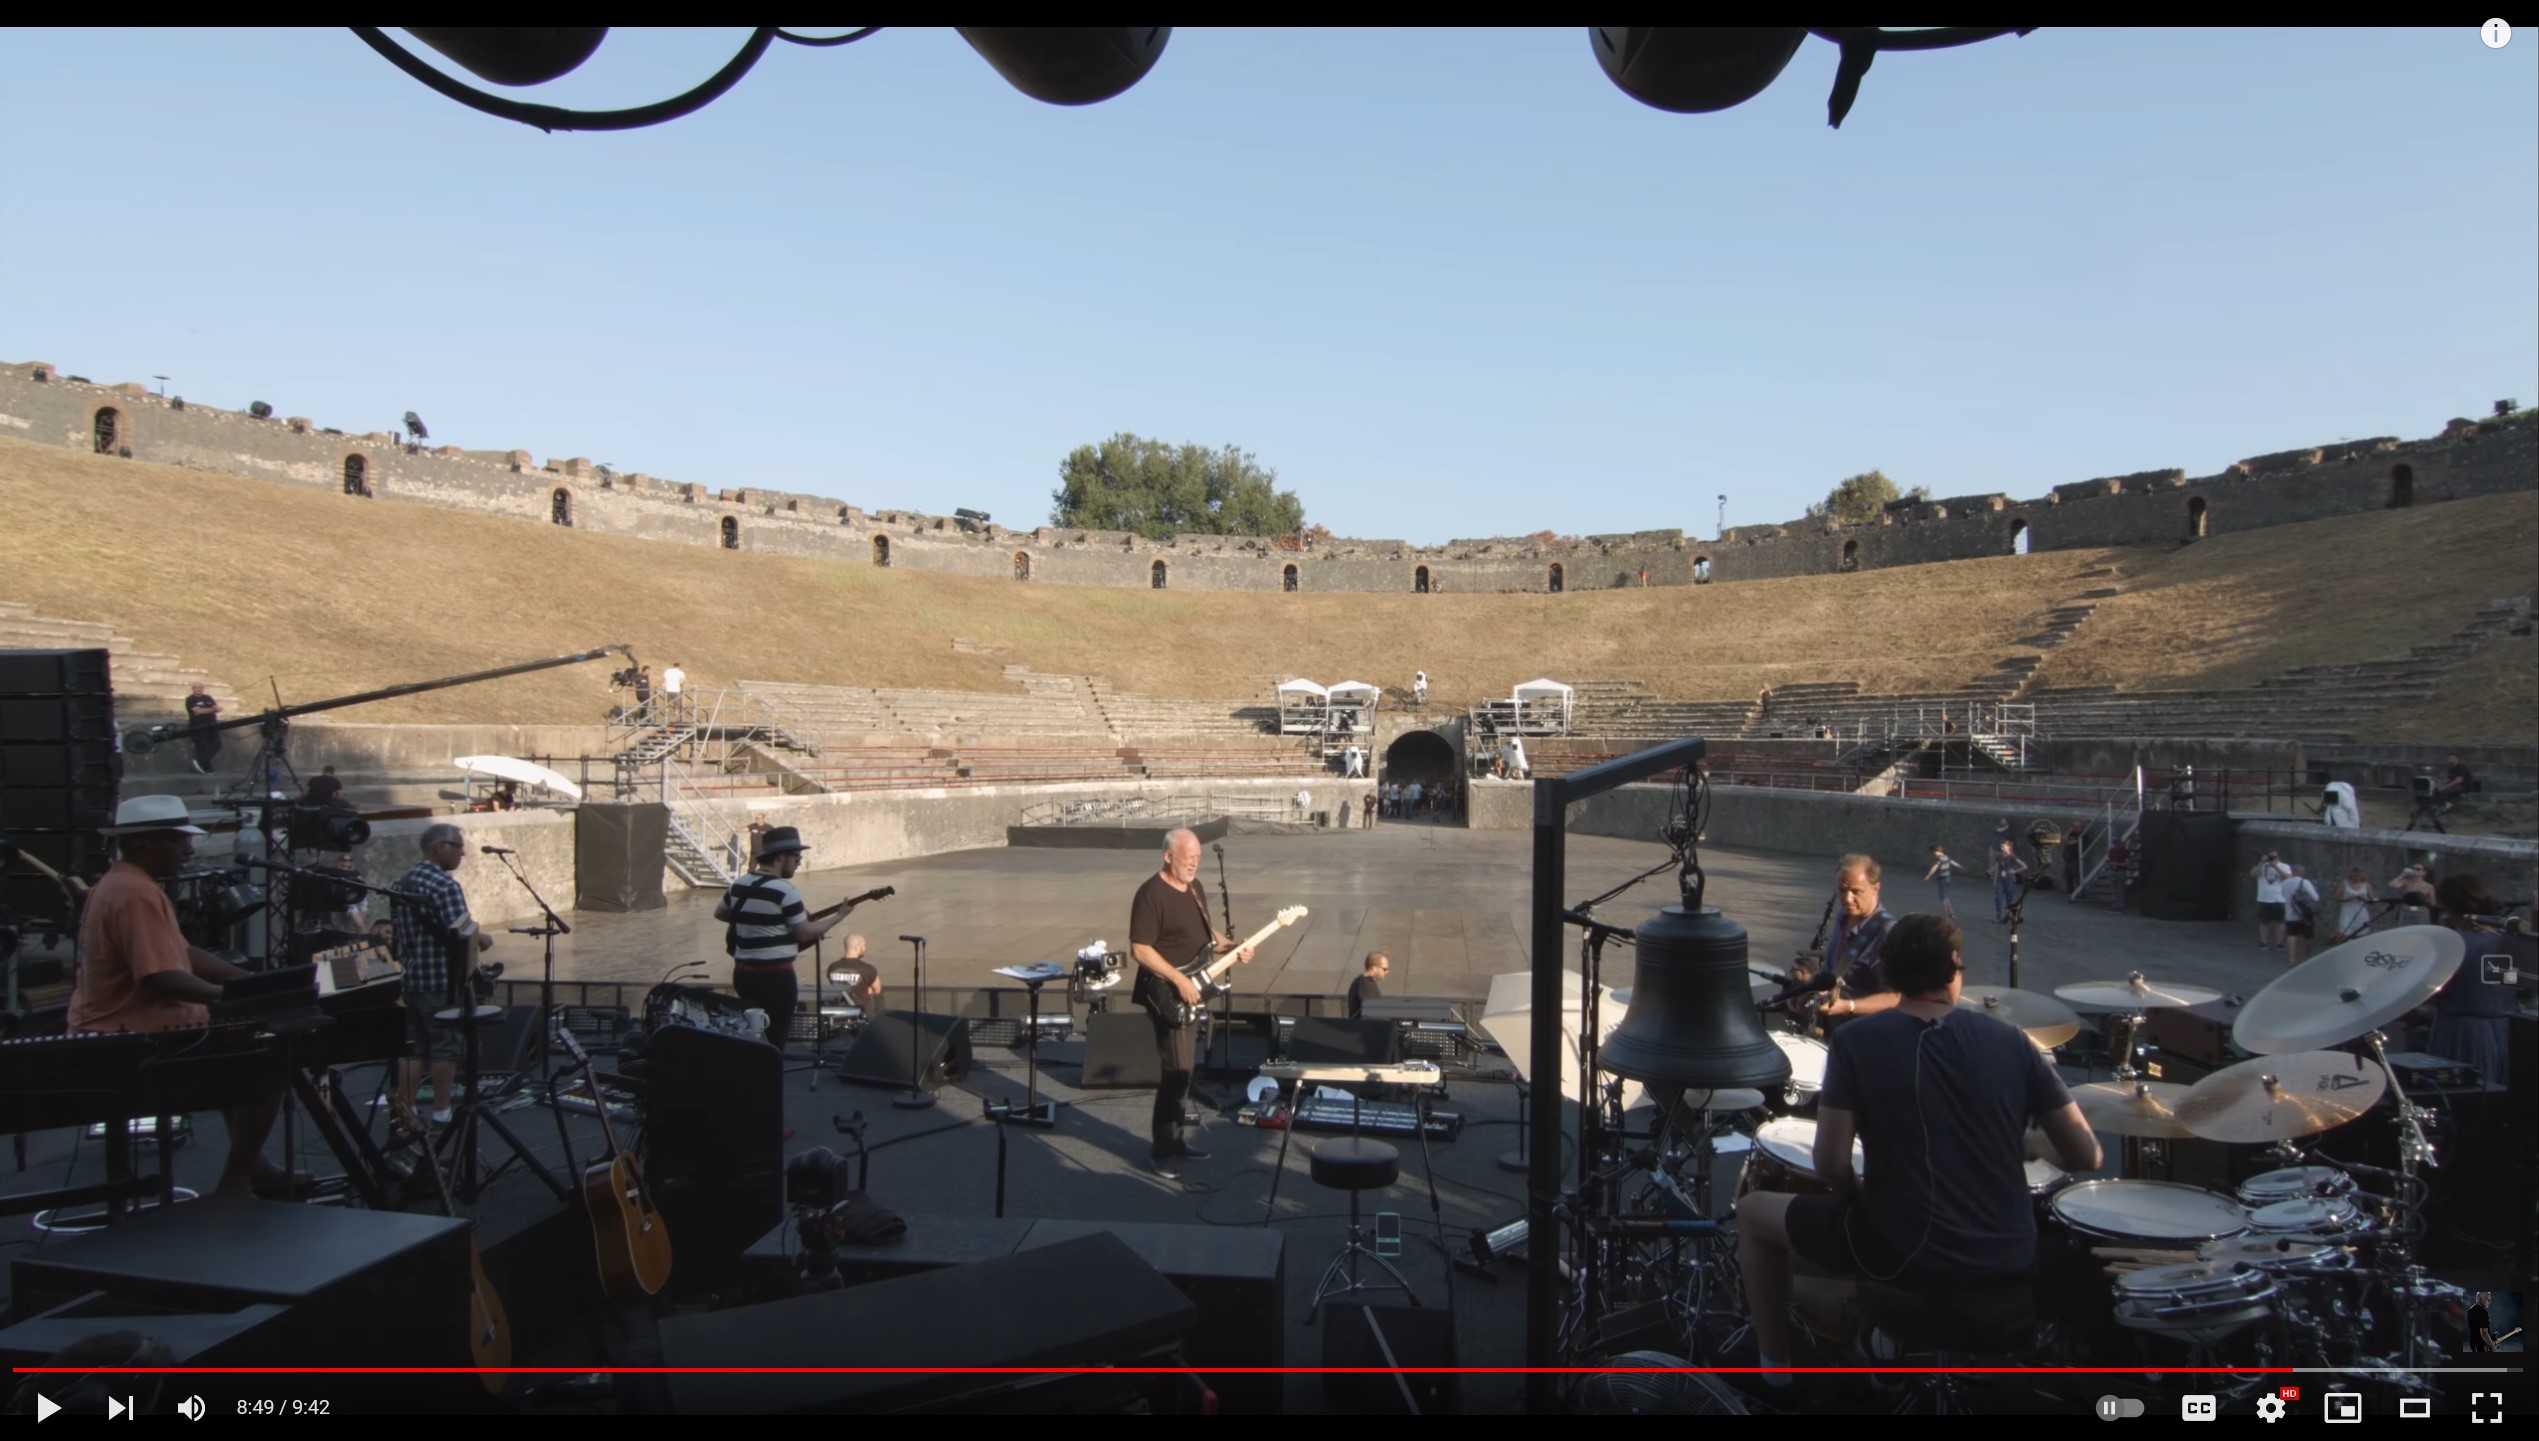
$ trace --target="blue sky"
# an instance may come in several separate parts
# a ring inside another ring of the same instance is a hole
[[[1941,495],[2011,491],[2170,465],[2205,474],[2248,454],[2367,435],[2423,436],[2504,396],[2539,403],[2539,30],[2492,51],[2460,27],[2428,30],[2040,31],[2025,38],[1879,60],[1842,131],[1824,124],[1833,49],[1813,40],[1763,96],[1722,114],[1677,117],[1640,106],[1603,79],[1582,30],[1179,31],[1146,81],[1105,105],[1063,110],[1021,97],[948,30],[892,30],[840,51],[778,46],[736,90],[697,115],[643,132],[549,136],[464,109],[402,76],[343,30],[2,32],[0,353],[238,408],[255,399],[356,432],[420,411],[438,442],[593,459],[670,478],[1038,523],[1067,449],[1121,431],[1251,449],[1335,532],[1407,539],[1716,525],[1782,521],[1869,466]],[[666,97],[718,68],[745,31],[617,31],[580,73],[521,98],[618,106]]]

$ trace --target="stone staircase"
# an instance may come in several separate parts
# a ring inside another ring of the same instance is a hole
[[[181,717],[192,684],[200,682],[217,702],[225,720],[262,707],[245,705],[230,688],[174,655],[141,650],[131,638],[115,634],[110,624],[45,617],[26,604],[0,601],[0,649],[108,649],[119,725]]]

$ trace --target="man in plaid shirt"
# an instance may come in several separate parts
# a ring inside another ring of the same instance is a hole
[[[415,1054],[401,1061],[397,1116],[410,1125],[416,1122],[414,1104],[424,1057],[431,1061],[435,1124],[449,1123],[463,1036],[458,1028],[435,1023],[434,1011],[473,1004],[467,985],[476,955],[490,948],[493,939],[481,931],[470,914],[463,889],[453,877],[465,855],[464,831],[446,822],[428,827],[421,837],[421,860],[395,883],[395,889],[422,898],[418,901],[399,899],[393,903],[393,953],[403,969],[404,998],[417,1046]]]

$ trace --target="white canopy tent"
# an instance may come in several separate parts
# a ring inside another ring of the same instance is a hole
[[[1569,732],[1575,694],[1571,686],[1546,678],[1539,678],[1514,687],[1513,698],[1520,732],[1537,734]],[[1556,710],[1558,717],[1556,729],[1548,717]]]
[[[1327,688],[1309,680],[1296,677],[1276,686],[1276,697],[1280,718],[1281,734],[1320,734],[1325,726],[1330,693]]]
[[[1515,1066],[1518,1076],[1531,1084],[1540,1082],[1532,1051],[1531,1017],[1533,977],[1529,971],[1493,976],[1479,1028],[1499,1045]],[[1562,1094],[1574,1104],[1579,1098],[1580,1042],[1584,1010],[1581,979],[1575,971],[1564,970],[1562,1031],[1566,1046],[1555,1063]],[[1599,987],[1599,1027],[1607,1038],[1627,1013],[1627,1002],[1611,986]],[[1626,1110],[1641,1104],[1642,1088],[1638,1082],[1625,1082],[1623,1101]]]
[[[1372,717],[1381,699],[1381,691],[1379,687],[1356,681],[1343,681],[1327,689],[1334,728],[1358,732],[1373,731]]]

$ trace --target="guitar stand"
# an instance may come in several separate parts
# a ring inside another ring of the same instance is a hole
[[[573,1192],[538,1160],[526,1144],[500,1118],[490,1100],[481,1094],[480,1045],[481,1027],[503,1017],[503,1008],[494,1006],[452,1007],[435,1013],[436,1022],[461,1026],[464,1039],[464,1100],[458,1105],[443,1146],[457,1148],[459,1161],[459,1194],[473,1207],[486,1189],[516,1162],[524,1165],[562,1201],[572,1200]],[[489,1127],[513,1155],[487,1175],[479,1177],[479,1127]],[[443,1160],[436,1149],[435,1162]]]

